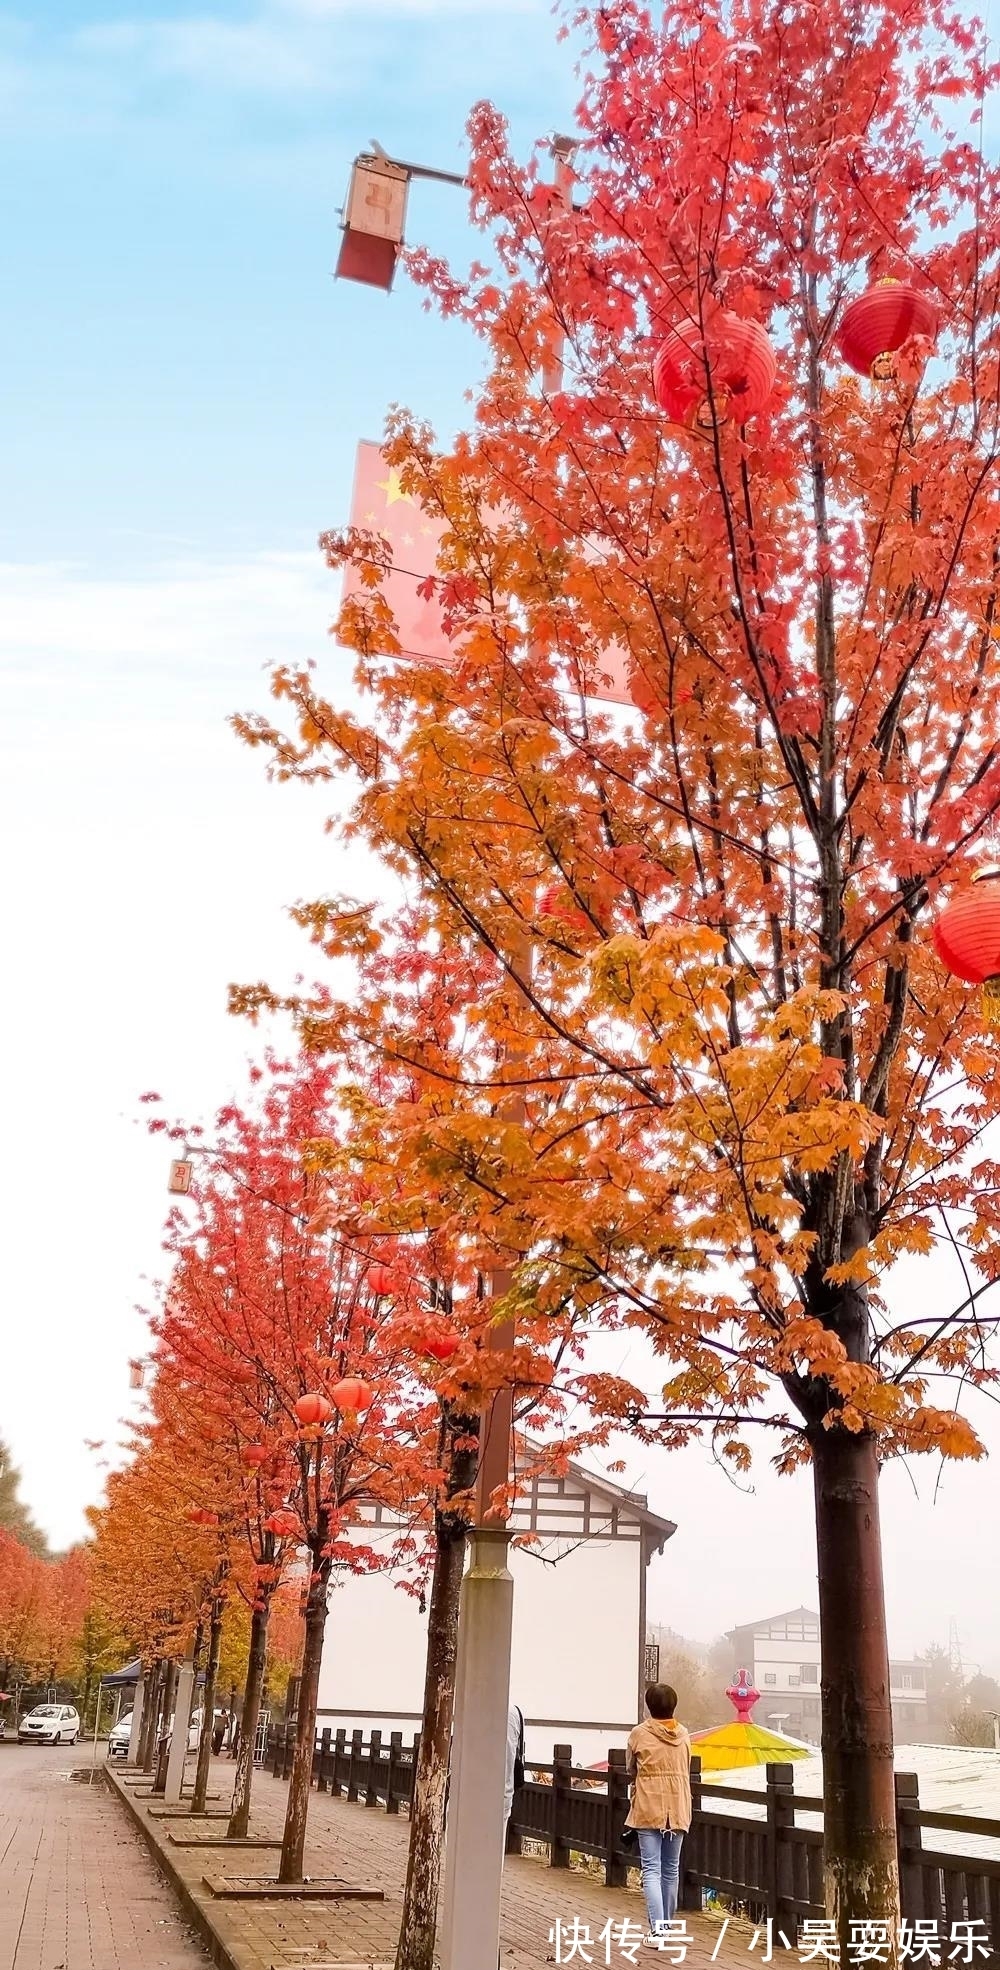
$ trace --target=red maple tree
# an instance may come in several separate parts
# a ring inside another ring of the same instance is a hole
[[[405,493],[445,528],[439,558],[452,644],[441,662],[402,667],[370,537],[328,539],[329,558],[364,572],[338,626],[376,703],[371,719],[340,711],[309,672],[275,674],[298,730],[244,720],[245,735],[275,748],[283,775],[352,775],[351,831],[420,879],[426,934],[447,950],[473,939],[496,966],[495,983],[470,1013],[496,1044],[473,1101],[409,1147],[454,1214],[515,1255],[518,1301],[571,1294],[605,1323],[641,1326],[666,1363],[662,1394],[643,1405],[668,1446],[703,1431],[740,1463],[750,1425],[775,1430],[783,1467],[812,1466],[819,1557],[827,1894],[847,1952],[852,1920],[898,1921],[892,1734],[878,1514],[878,1469],[897,1450],[977,1456],[978,1438],[938,1379],[989,1380],[978,1300],[996,1271],[1000,1170],[983,1136],[997,1113],[996,1034],[934,954],[927,919],[991,830],[999,804],[996,482],[1000,458],[1000,179],[976,128],[997,78],[976,25],[942,4],[674,0],[658,23],[634,0],[572,16],[587,45],[573,204],[556,206],[511,151],[500,114],[483,104],[471,119],[473,217],[491,233],[494,265],[461,275],[425,254],[412,263],[439,305],[483,336],[490,361],[471,430],[443,457],[414,419],[395,419],[387,452]],[[940,1243],[986,1276],[959,1284],[954,1308],[891,1306],[894,1261]],[[632,710],[608,714],[586,699],[613,645],[631,677]],[[538,386],[555,337],[566,349],[561,387]]]
[[[301,1564],[305,1628],[296,1736],[280,1871],[282,1882],[301,1880],[314,1744],[319,1675],[331,1579],[337,1569],[361,1572],[390,1565],[393,1555],[371,1544],[364,1527],[374,1502],[392,1502],[401,1514],[400,1547],[409,1548],[410,1501],[425,1494],[422,1429],[413,1422],[413,1386],[403,1345],[390,1332],[391,1302],[369,1284],[375,1249],[373,1238],[332,1229],[332,1219],[357,1219],[357,1183],[315,1166],[329,1163],[342,1127],[335,1109],[336,1070],[305,1053],[290,1064],[271,1057],[254,1075],[253,1099],[219,1112],[187,1203],[174,1214],[169,1238],[175,1264],[158,1330],[161,1350],[193,1388],[226,1444],[235,1499],[225,1521],[232,1532],[238,1521],[255,1565],[251,1667],[243,1724],[243,1758],[251,1757],[263,1662],[268,1606],[286,1553]],[[246,1821],[247,1785],[234,1803],[233,1827]]]

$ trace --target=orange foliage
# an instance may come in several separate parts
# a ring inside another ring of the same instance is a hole
[[[441,662],[404,665],[363,534],[328,536],[330,564],[366,563],[368,583],[337,625],[376,708],[367,722],[325,696],[314,674],[277,670],[273,688],[293,727],[239,720],[248,742],[272,747],[281,775],[360,782],[346,825],[421,887],[404,940],[349,899],[299,909],[317,944],[370,976],[379,951],[447,953],[465,978],[459,1050],[381,994],[304,1010],[305,1031],[340,1052],[363,1044],[413,1072],[415,1099],[395,1099],[383,1150],[412,1206],[423,1189],[478,1254],[519,1257],[509,1307],[538,1334],[570,1297],[579,1316],[648,1333],[667,1368],[646,1428],[673,1443],[706,1426],[737,1461],[747,1418],[777,1424],[786,1464],[830,1426],[879,1436],[881,1447],[979,1454],[972,1424],[933,1400],[940,1375],[988,1382],[976,1278],[958,1278],[954,1306],[893,1313],[884,1284],[898,1258],[958,1247],[990,1282],[1000,1269],[1000,1169],[984,1136],[1000,1107],[997,1034],[983,1027],[976,998],[942,972],[928,933],[935,901],[966,874],[1000,806],[997,474],[1000,463],[1000,172],[939,116],[949,96],[969,115],[992,85],[972,30],[942,8],[879,7],[872,33],[855,34],[851,7],[668,6],[661,28],[627,0],[592,15],[573,208],[539,224],[534,169],[513,157],[499,114],[482,104],[471,118],[473,215],[491,232],[499,268],[461,276],[424,253],[412,265],[434,302],[478,331],[489,362],[472,429],[444,456],[418,422],[396,415],[387,450],[405,493],[445,525],[438,566],[451,643]],[[905,345],[876,385],[843,370],[833,333],[847,300],[888,270],[935,296],[939,342]],[[712,325],[720,311],[765,324],[779,360],[773,399],[748,423],[712,368]],[[659,340],[678,325],[708,351],[698,425],[668,424],[654,402],[650,367]],[[625,650],[635,704],[626,714],[583,701],[610,644]],[[567,351],[562,388],[536,383],[555,324]]]

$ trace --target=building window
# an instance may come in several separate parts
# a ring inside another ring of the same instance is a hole
[[[903,1689],[912,1689],[913,1685],[913,1679],[911,1673],[903,1672],[900,1678],[900,1684]]]
[[[788,1684],[790,1688],[799,1688],[800,1680],[799,1674],[789,1673]]]
[[[763,1682],[766,1687],[772,1687],[776,1686],[776,1674],[772,1672],[766,1672],[763,1677]]]
[[[816,1664],[806,1663],[808,1664],[800,1664],[799,1669],[800,1681],[804,1684],[816,1684],[818,1680],[818,1669]]]

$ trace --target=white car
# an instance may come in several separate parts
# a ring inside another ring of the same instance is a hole
[[[18,1729],[18,1742],[35,1742],[56,1745],[62,1743],[74,1745],[81,1729],[81,1722],[77,1710],[70,1706],[58,1704],[43,1704],[37,1706],[19,1720]]]
[[[108,1743],[108,1755],[110,1759],[127,1758],[131,1728],[132,1710],[123,1714],[109,1732]]]
[[[119,1720],[109,1733],[108,1754],[110,1759],[126,1759],[128,1752],[133,1712],[129,1709]],[[192,1714],[188,1731],[188,1752],[196,1752],[199,1746],[202,1711],[199,1707]],[[224,1721],[228,1722],[228,1712],[217,1709],[215,1713],[216,1727]]]

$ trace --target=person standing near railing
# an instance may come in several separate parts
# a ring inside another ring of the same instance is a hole
[[[524,1724],[523,1714],[516,1704],[511,1703],[508,1711],[504,1803],[504,1818],[505,1838],[510,1819],[515,1791],[523,1785],[525,1777],[525,1761]]]
[[[633,1729],[628,1740],[628,1773],[631,1784],[631,1805],[626,1825],[635,1829],[639,1848],[642,1884],[649,1924],[645,1946],[657,1947],[677,1910],[681,1848],[693,1814],[690,1779],[691,1747],[688,1733],[675,1717],[677,1698],[674,1688],[660,1683],[649,1685],[644,1696],[648,1717]]]
[[[515,1792],[525,1783],[525,1747],[523,1714],[516,1704],[510,1703],[508,1710],[503,1814],[505,1848]],[[500,1970],[500,1953],[498,1949],[498,1970]]]

